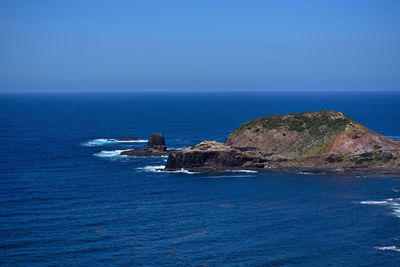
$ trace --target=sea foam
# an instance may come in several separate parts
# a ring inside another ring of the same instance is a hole
[[[238,173],[258,173],[258,171],[252,170],[232,170],[229,172]]]
[[[94,156],[99,157],[111,158],[118,157],[126,157],[122,155],[120,155],[121,152],[128,151],[126,150],[113,150],[111,151],[101,151],[97,153],[93,154]]]
[[[135,168],[138,170],[146,172],[160,172],[164,171],[165,166],[163,165],[160,165],[156,166],[147,166]]]
[[[149,141],[140,139],[136,140],[125,140],[107,139],[92,139],[94,140],[90,140],[84,143],[81,144],[84,146],[92,147],[95,146],[100,146],[109,144],[124,143],[145,143]]]
[[[386,206],[391,208],[393,211],[393,215],[394,215],[399,218],[400,218],[400,198],[389,198],[389,199],[378,201],[364,201],[356,202],[360,204],[373,205]]]
[[[180,170],[172,171],[166,171],[164,172],[171,173],[179,173],[192,174],[196,174],[200,172],[191,172],[185,169],[181,168]]]
[[[375,249],[380,250],[388,250],[393,251],[400,252],[400,247],[394,246],[387,246],[385,247],[375,247]]]
[[[182,168],[182,169],[174,171],[166,171],[165,169],[165,165],[159,165],[157,166],[146,166],[137,168],[137,170],[143,171],[146,172],[156,172],[173,173],[178,173],[191,174],[195,174],[198,172],[191,172]]]

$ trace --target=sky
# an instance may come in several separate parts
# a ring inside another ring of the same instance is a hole
[[[0,0],[0,92],[68,92],[203,91],[400,91],[400,0],[395,0],[264,0],[229,1],[203,0],[179,0],[108,1]]]

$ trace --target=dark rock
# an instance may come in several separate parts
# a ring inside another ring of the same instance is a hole
[[[394,159],[394,157],[392,153],[390,152],[382,152],[381,155],[382,160],[386,160],[385,161],[389,160]]]
[[[170,152],[165,168],[168,170],[175,170],[183,168],[187,169],[200,168],[209,168],[234,167],[238,167],[243,166],[246,162],[250,162],[254,160],[254,157],[251,157],[245,154],[240,151],[223,144],[213,141],[206,141],[196,146],[182,150]]]
[[[248,161],[252,161],[252,158],[248,158],[241,154],[237,152],[233,151],[198,151],[188,152],[176,151],[170,153],[165,168],[168,170],[174,170],[183,168],[187,169],[201,167],[217,168],[218,167],[237,167],[241,166]]]
[[[260,163],[254,163],[250,165],[250,167],[255,168],[264,168],[264,164]]]
[[[120,155],[122,156],[141,157],[154,157],[167,156],[169,152],[165,151],[160,151],[144,149],[132,149],[134,150],[129,150],[121,152]]]
[[[151,150],[162,151],[166,151],[167,149],[166,145],[165,144],[164,136],[160,133],[156,133],[151,135],[147,144],[145,148],[145,150]]]
[[[148,143],[144,149],[136,149],[124,151],[119,154],[123,156],[142,157],[151,157],[166,156],[168,155],[167,148],[165,144],[164,136],[162,134],[158,133],[156,134],[152,134],[149,139]]]
[[[330,162],[328,163],[332,163],[341,162],[343,160],[342,157],[339,156],[335,154],[332,154],[326,158],[326,161]]]

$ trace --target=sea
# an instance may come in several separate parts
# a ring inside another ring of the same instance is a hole
[[[166,163],[166,157],[134,158],[117,156],[121,150],[143,148],[151,133],[163,133],[168,149],[181,149],[206,140],[224,141],[231,131],[248,120],[268,115],[307,111],[328,110],[340,111],[373,130],[387,137],[400,140],[400,92],[292,92],[178,93],[27,93],[0,94],[0,266],[400,266],[400,176],[311,174],[298,172],[251,172],[245,171],[210,173],[195,173],[182,170],[175,172],[159,171]],[[136,142],[116,142],[109,139],[138,138]]]

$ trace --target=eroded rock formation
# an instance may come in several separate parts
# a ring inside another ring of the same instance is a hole
[[[123,156],[141,157],[162,156],[166,156],[168,155],[164,137],[161,133],[156,133],[151,135],[147,144],[145,148],[143,149],[136,149],[124,151],[119,154]]]
[[[164,137],[161,133],[156,133],[151,135],[145,149],[149,150],[160,151],[166,151],[167,149],[165,142]]]

